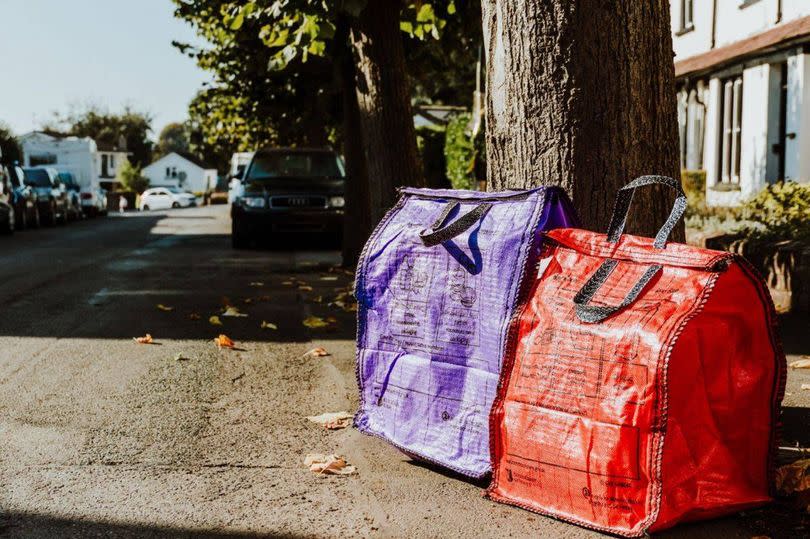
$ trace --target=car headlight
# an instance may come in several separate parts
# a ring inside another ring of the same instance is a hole
[[[245,206],[253,208],[261,208],[265,207],[265,199],[257,197],[247,197],[242,199]]]
[[[343,208],[345,205],[345,200],[343,196],[334,196],[330,197],[328,201],[329,207],[336,208]]]

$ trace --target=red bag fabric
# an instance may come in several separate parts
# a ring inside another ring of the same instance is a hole
[[[711,518],[770,502],[778,415],[784,389],[786,365],[776,334],[773,304],[762,280],[743,259],[731,254],[664,242],[686,206],[679,182],[665,177],[641,177],[622,189],[607,236],[573,228],[550,231],[538,265],[538,275],[510,329],[510,346],[491,417],[492,481],[487,493],[490,498],[605,532],[632,537],[668,528],[679,522]],[[674,211],[655,240],[621,234],[634,188],[660,182],[680,192]]]

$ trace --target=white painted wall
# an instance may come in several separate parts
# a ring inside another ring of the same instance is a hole
[[[743,89],[740,178],[741,195],[744,199],[749,197],[757,192],[766,185],[766,169],[769,151],[768,144],[768,121],[769,81],[770,65],[765,64],[743,70]]]
[[[810,2],[807,0],[782,0],[782,14],[783,22],[810,15]]]
[[[157,160],[143,169],[142,174],[150,180],[150,187],[164,186],[169,187],[178,187],[191,192],[204,192],[216,186],[217,169],[205,169],[188,160],[176,153],[171,153]],[[167,176],[167,169],[174,169],[179,177],[180,172],[185,172],[186,178],[182,185],[178,177]]]
[[[693,30],[677,35],[680,31],[681,15],[681,0],[671,0],[671,23],[673,35],[673,47],[677,59],[689,57],[709,50],[711,46],[712,6],[711,0],[694,0],[693,7]]]

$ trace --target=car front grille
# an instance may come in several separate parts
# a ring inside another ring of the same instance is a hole
[[[270,197],[270,206],[277,208],[324,208],[326,205],[326,198],[322,196],[296,195],[292,195],[288,196],[278,196]]]

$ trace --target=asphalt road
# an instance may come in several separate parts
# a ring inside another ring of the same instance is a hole
[[[60,228],[25,232],[0,241],[0,505],[0,535],[6,537],[245,537],[268,536],[321,537],[594,537],[598,534],[481,498],[482,486],[416,463],[382,442],[349,429],[327,432],[304,418],[327,411],[354,410],[357,404],[354,370],[354,315],[325,304],[351,283],[351,276],[329,269],[340,261],[335,251],[230,250],[226,206],[92,219]],[[779,511],[768,510],[675,529],[668,537],[750,537],[761,534],[798,536],[805,533]],[[352,476],[315,476],[302,463],[309,452],[342,453],[359,472]],[[795,437],[807,436],[806,401],[798,388],[804,374],[791,373],[789,388]],[[207,322],[226,302],[240,307],[249,317],[224,319],[221,328]],[[308,329],[301,322],[311,315],[338,319],[329,329]],[[221,332],[236,340],[238,350],[219,350],[211,340]],[[799,354],[807,339],[801,329],[788,350]],[[317,345],[333,354],[327,357],[302,357]],[[136,344],[132,338],[150,332],[156,345]],[[260,328],[262,320],[278,325],[278,330]]]

